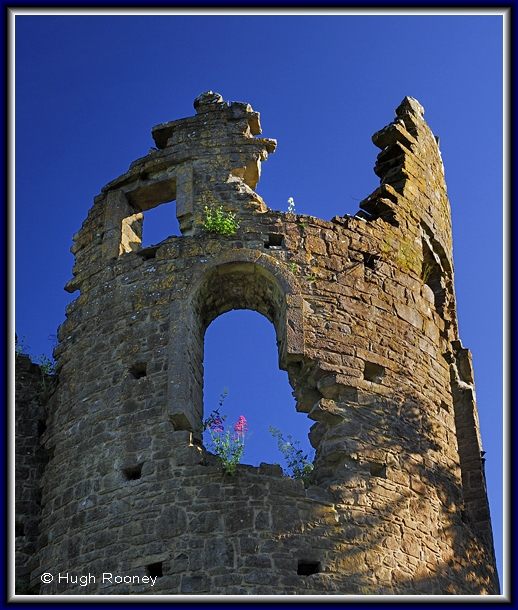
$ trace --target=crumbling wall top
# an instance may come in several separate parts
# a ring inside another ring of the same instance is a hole
[[[214,121],[232,122],[235,127],[232,132],[248,138],[261,134],[260,117],[259,113],[254,111],[249,103],[225,101],[220,94],[208,91],[203,93],[195,99],[193,104],[197,114],[196,116],[177,120],[158,125],[152,128],[152,135],[158,149],[163,149],[167,147],[175,132],[185,126],[190,127],[206,125],[210,122],[212,127]],[[267,139],[264,140],[269,152],[274,152],[276,145],[276,141]],[[217,138],[224,137],[224,132],[219,131],[213,135]]]

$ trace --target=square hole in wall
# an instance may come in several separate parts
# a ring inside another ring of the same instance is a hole
[[[280,249],[282,246],[284,235],[282,234],[269,234],[268,237],[267,241],[265,241],[264,246],[265,248],[270,249]]]
[[[141,478],[143,464],[139,464],[133,467],[122,469],[122,472],[124,476],[127,481],[133,480],[137,480]]]
[[[150,246],[142,249],[139,253],[143,260],[150,260],[156,258],[156,252],[158,251],[159,247],[160,246]]]
[[[363,254],[364,264],[365,268],[368,268],[374,270],[376,269],[377,262],[379,258],[380,257],[370,253],[364,252]]]
[[[15,536],[17,537],[21,536],[20,537],[25,535],[25,526],[24,522],[20,521],[16,521],[15,524]]]
[[[176,214],[176,201],[171,201],[143,211],[142,246],[144,249],[152,245],[157,244],[171,236],[181,236],[179,223]]]
[[[129,372],[134,379],[140,379],[146,376],[147,374],[147,363],[143,362],[138,362],[136,363],[130,367]]]
[[[376,383],[381,383],[383,379],[386,375],[384,367],[375,363],[370,362],[366,360],[364,370],[364,379]]]
[[[162,577],[163,575],[163,571],[162,562],[157,562],[146,566],[146,571],[148,576],[155,578]]]
[[[299,560],[298,564],[297,573],[299,575],[303,575],[305,576],[318,573],[321,571],[321,563],[317,561]]]
[[[370,464],[369,462],[370,475],[382,478],[386,478],[386,465],[378,463],[372,462]]]

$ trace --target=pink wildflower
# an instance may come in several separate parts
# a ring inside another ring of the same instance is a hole
[[[238,418],[238,422],[235,424],[234,431],[239,436],[243,436],[244,438],[245,432],[249,430],[246,426],[247,421],[242,415]]]

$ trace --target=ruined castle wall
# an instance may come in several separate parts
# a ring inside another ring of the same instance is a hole
[[[76,266],[68,290],[81,292],[68,308],[56,351],[60,383],[43,442],[53,457],[43,475],[42,534],[31,584],[37,586],[42,572],[95,575],[87,587],[62,579],[41,586],[41,594],[442,594],[481,594],[498,592],[482,466],[474,394],[456,325],[449,211],[439,150],[416,101],[406,97],[393,124],[373,137],[382,150],[376,167],[381,187],[361,204],[363,213],[326,220],[269,210],[253,191],[262,161],[276,148],[270,140],[252,137],[260,133],[258,115],[246,104],[231,105],[207,94],[197,100],[198,116],[154,128],[157,150],[133,164],[127,173],[105,187],[75,239]],[[202,446],[204,332],[213,319],[231,309],[252,309],[265,315],[276,328],[280,367],[287,370],[300,410],[315,422],[309,435],[316,452],[313,484],[308,489],[273,466],[239,466],[235,477],[223,476],[219,462]],[[140,242],[142,210],[175,197],[183,235],[143,249]],[[213,235],[203,229],[203,209],[214,201],[237,214],[241,225],[235,235]],[[133,575],[141,580],[126,587],[102,578],[103,573]]]
[[[41,367],[32,362],[27,354],[17,353],[15,359],[15,439],[15,517],[14,521],[15,551],[15,589],[17,593],[29,593],[30,562],[36,553],[41,515],[41,481],[48,457],[39,439],[45,431],[47,414],[45,406],[51,391],[52,383],[48,378],[44,387]]]

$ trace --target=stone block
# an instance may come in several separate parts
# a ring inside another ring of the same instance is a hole
[[[252,530],[253,526],[254,517],[252,508],[242,508],[235,510],[230,514],[224,516],[225,529],[229,532],[236,532],[244,530]]]
[[[163,510],[156,523],[156,529],[157,533],[160,537],[165,539],[175,537],[185,533],[187,526],[187,520],[185,511],[179,507],[171,506],[166,506]]]
[[[233,568],[235,560],[234,558],[235,554],[233,546],[230,541],[222,539],[215,539],[213,538],[206,541],[205,548],[204,559],[206,568],[211,569],[217,566],[225,566],[229,568]]]
[[[337,403],[333,400],[321,399],[312,409],[307,416],[312,420],[324,422],[332,425],[341,421],[344,419],[343,411]]]
[[[201,574],[193,574],[189,575],[183,575],[181,581],[180,593],[184,594],[205,594],[209,592],[211,588],[211,579],[208,577]]]
[[[287,532],[302,532],[303,528],[302,522],[297,508],[289,504],[276,504],[271,507],[272,529],[276,534],[283,534]]]

